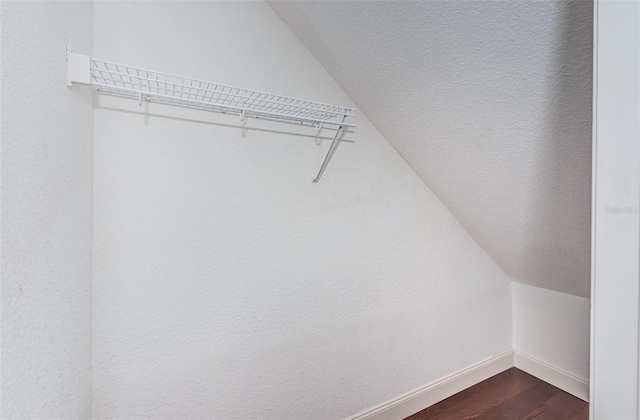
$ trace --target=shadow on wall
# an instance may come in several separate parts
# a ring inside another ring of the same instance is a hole
[[[579,0],[555,4],[560,8],[555,26],[557,43],[552,67],[546,85],[550,91],[549,100],[544,108],[542,136],[539,140],[535,161],[537,177],[533,181],[530,200],[533,205],[531,219],[533,228],[542,226],[543,231],[533,235],[535,242],[530,243],[523,251],[522,260],[525,264],[542,260],[547,262],[544,267],[526,267],[525,272],[539,272],[538,284],[543,281],[550,289],[588,297],[590,290],[591,183],[593,50],[593,2]],[[531,253],[537,254],[537,258],[529,258]],[[516,279],[525,283],[527,279]]]

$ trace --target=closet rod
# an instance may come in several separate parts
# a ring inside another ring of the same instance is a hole
[[[340,134],[345,127],[356,127],[347,119],[355,117],[355,109],[348,107],[328,104],[257,91],[184,77],[101,60],[88,56],[74,53],[67,46],[67,84],[70,88],[75,83],[85,84],[95,86],[99,92],[135,98],[141,106],[143,100],[173,104],[239,115],[242,121],[245,117],[250,117],[297,123],[314,126],[318,131],[327,126],[335,127],[336,133],[318,174],[312,182],[317,182],[322,175],[339,141]]]

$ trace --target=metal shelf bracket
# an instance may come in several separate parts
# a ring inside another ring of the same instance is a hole
[[[319,171],[316,177],[313,181],[315,184],[319,181],[321,177],[339,142],[341,133],[343,129],[343,125],[339,125],[334,136],[331,144]],[[342,123],[346,118],[346,116],[343,116]]]

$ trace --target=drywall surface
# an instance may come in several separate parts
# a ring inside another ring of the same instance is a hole
[[[274,9],[380,131],[389,140],[467,230],[515,281],[588,298],[590,281],[590,199],[591,183],[592,5],[591,1],[551,2],[428,1],[423,2],[269,2]]]
[[[639,374],[639,323],[640,231],[640,127],[638,117],[640,113],[640,4],[636,2],[619,2],[597,1],[596,31],[595,84],[594,160],[593,245],[591,384],[591,419],[617,419],[638,418],[640,401]]]
[[[3,419],[86,418],[90,416],[91,386],[91,328],[92,156],[93,114],[90,89],[69,90],[66,86],[65,47],[69,44],[86,52],[92,52],[92,3],[42,2],[3,2],[1,19],[2,43],[1,179],[1,305],[1,394]]]
[[[590,303],[589,299],[517,283],[513,283],[512,289],[513,297],[513,346],[515,350],[559,369],[564,372],[584,381],[589,381]]]
[[[312,182],[328,148],[332,132],[323,129],[319,137],[313,128],[206,112],[132,100],[96,94],[95,108],[93,417],[98,418],[336,418],[351,415],[511,348],[511,282],[361,113],[355,130],[345,135],[319,184]],[[181,75],[326,102],[351,105],[347,96],[265,2],[101,2],[94,5],[95,57]]]

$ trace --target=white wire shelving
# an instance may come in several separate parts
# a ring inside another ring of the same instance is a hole
[[[242,120],[247,117],[289,122],[313,126],[318,130],[332,125],[336,130],[332,143],[314,182],[320,179],[339,141],[341,132],[346,128],[356,126],[349,120],[356,116],[353,108],[300,99],[189,78],[106,61],[74,53],[67,47],[67,84],[70,88],[75,83],[88,84],[96,87],[100,92],[137,99],[140,106],[144,100],[165,103],[239,115]]]

